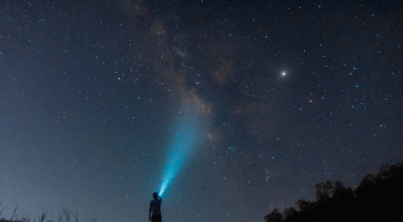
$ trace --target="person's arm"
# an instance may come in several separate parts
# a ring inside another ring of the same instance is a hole
[[[151,215],[152,207],[150,202],[149,215],[149,219],[151,222]]]

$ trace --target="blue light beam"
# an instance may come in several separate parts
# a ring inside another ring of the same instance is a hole
[[[183,121],[179,126],[175,134],[173,142],[171,146],[163,175],[161,188],[159,192],[159,196],[162,196],[173,180],[184,166],[188,159],[191,154],[195,149],[195,144],[198,137],[198,131],[193,121]]]

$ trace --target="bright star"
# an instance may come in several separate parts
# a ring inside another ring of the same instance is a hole
[[[286,72],[282,72],[281,76],[284,77],[286,76]]]

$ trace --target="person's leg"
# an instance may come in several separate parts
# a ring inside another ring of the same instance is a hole
[[[162,222],[162,218],[160,213],[159,215],[152,215],[152,221],[150,222]]]

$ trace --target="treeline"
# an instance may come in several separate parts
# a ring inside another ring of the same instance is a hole
[[[299,209],[292,208],[286,208],[282,213],[276,208],[269,214],[264,216],[265,222],[283,222],[306,221],[316,222],[317,221],[367,221],[403,221],[403,161],[395,165],[384,164],[377,175],[367,174],[361,181],[358,187],[354,190],[350,187],[344,187],[343,183],[339,181],[334,182],[328,181],[316,184],[315,201],[298,200],[296,203]]]

